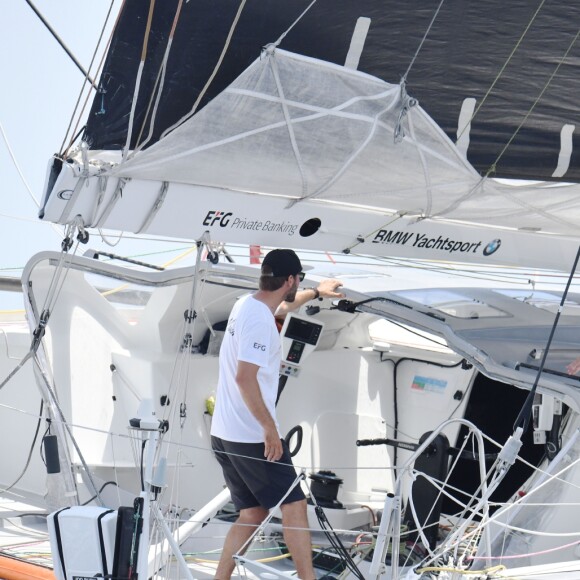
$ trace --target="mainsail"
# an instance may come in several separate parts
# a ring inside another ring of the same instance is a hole
[[[580,168],[577,138],[570,133],[580,120],[576,97],[580,89],[578,31],[580,7],[574,3],[516,0],[511,2],[463,0],[410,0],[402,3],[391,0],[292,0],[281,2],[274,0],[200,0],[193,2],[170,0],[155,4],[149,23],[150,2],[125,0],[84,136],[94,149],[118,149],[124,147],[140,59],[144,48],[146,52],[130,148],[142,143],[152,126],[151,144],[196,106],[202,108],[237,78],[259,55],[262,48],[281,38],[281,49],[341,65],[349,66],[395,84],[406,74],[409,91],[454,142],[457,138],[460,115],[466,99],[474,99],[473,119],[467,110],[458,131],[469,137],[468,160],[483,175],[493,166],[497,177],[550,180],[558,165],[562,131],[575,145],[568,171],[557,177],[580,182]],[[153,123],[152,106],[159,91],[160,99]],[[497,159],[508,142],[509,148]]]
[[[574,183],[526,183],[516,186],[490,178],[495,175],[575,180],[572,141],[575,108],[563,109],[550,96],[556,90],[568,95],[578,81],[571,68],[575,37],[567,25],[538,39],[538,26],[554,25],[555,14],[541,4],[536,12],[529,2],[516,2],[501,15],[485,2],[485,8],[451,2],[419,9],[419,4],[324,2],[308,3],[241,2],[235,7],[212,1],[205,11],[199,3],[166,2],[162,7],[129,1],[124,4],[81,147],[54,162],[41,216],[59,223],[81,222],[85,226],[200,239],[206,232],[219,241],[456,260],[568,268],[580,225],[579,186]],[[553,55],[533,72],[515,62],[525,54],[528,64],[538,58],[539,43]],[[472,114],[461,104],[475,97],[476,104]],[[547,240],[552,244],[546,256],[537,253]],[[459,147],[448,136],[459,132]],[[299,54],[280,49],[297,47]],[[487,114],[494,123],[482,123]]]

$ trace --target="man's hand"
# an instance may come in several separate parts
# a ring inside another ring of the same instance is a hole
[[[274,425],[268,428],[264,429],[264,438],[265,448],[264,457],[269,461],[277,461],[282,457],[283,451],[282,443],[279,435]]]
[[[580,370],[580,357],[574,359],[571,363],[567,365],[566,369],[569,374],[572,375],[576,375]]]
[[[314,288],[309,288],[298,291],[294,301],[289,303],[290,302],[283,301],[278,307],[275,315],[282,319],[290,312],[295,311],[308,302],[312,300],[315,296],[313,292]],[[316,289],[319,293],[319,297],[333,299],[337,299],[344,298],[344,294],[337,291],[343,284],[339,279],[325,279],[320,282]]]
[[[326,298],[330,298],[335,299],[344,298],[344,294],[337,292],[338,288],[342,287],[343,283],[337,279],[325,279],[318,285],[317,289],[321,297]]]
[[[265,449],[264,456],[268,461],[276,461],[282,456],[283,450],[279,434],[274,421],[264,402],[257,377],[259,366],[245,361],[238,361],[236,380],[242,397],[249,410],[263,428]]]

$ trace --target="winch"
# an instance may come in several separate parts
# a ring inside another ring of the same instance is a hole
[[[334,472],[322,470],[308,476],[311,480],[311,492],[319,506],[327,508],[342,509],[344,505],[336,499],[340,485],[344,482]]]

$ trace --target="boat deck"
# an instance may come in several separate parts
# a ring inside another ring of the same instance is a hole
[[[46,568],[52,569],[52,557],[46,522],[45,511],[27,501],[21,496],[8,492],[0,497],[0,556],[17,559],[28,564],[44,567],[38,572],[46,572]]]

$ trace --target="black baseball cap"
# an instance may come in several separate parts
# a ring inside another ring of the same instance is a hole
[[[278,277],[286,277],[291,275],[294,276],[298,274],[302,271],[302,265],[296,253],[290,249],[276,249],[269,252],[265,257],[262,264],[262,274],[264,266],[269,266],[272,272],[271,276]]]

